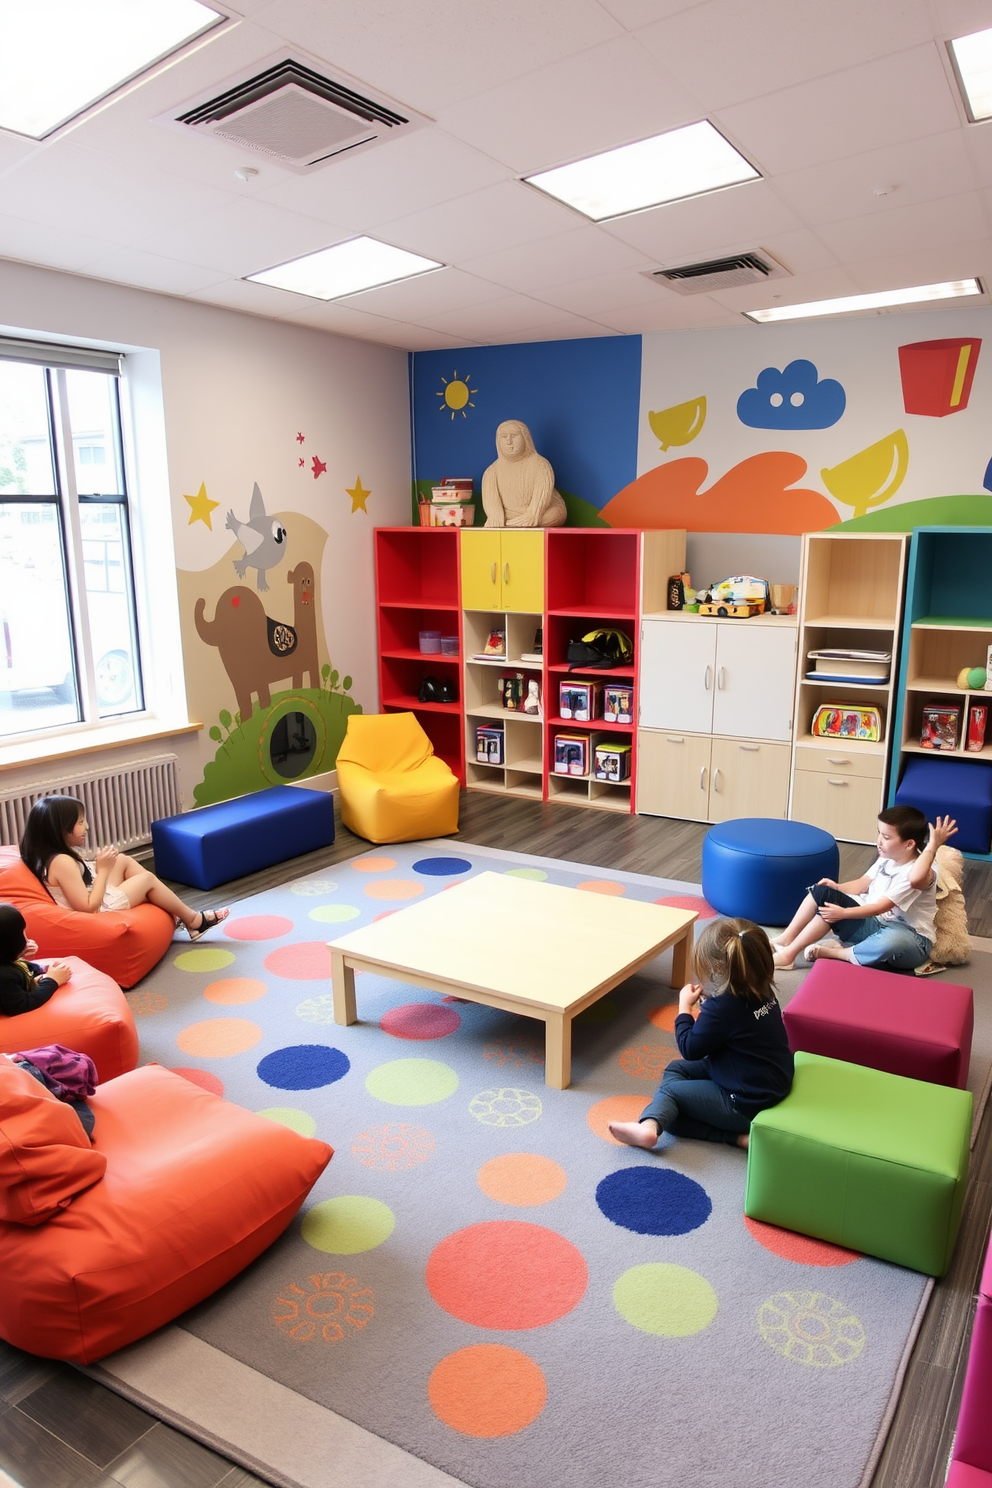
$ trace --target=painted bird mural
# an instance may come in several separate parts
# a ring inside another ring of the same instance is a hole
[[[286,554],[287,529],[279,522],[267,517],[259,485],[254,483],[248,521],[242,522],[231,509],[227,512],[226,527],[233,532],[245,549],[243,557],[232,562],[239,578],[243,579],[249,566],[256,569],[257,590],[265,592],[269,588],[266,578],[267,571],[282,561]]]

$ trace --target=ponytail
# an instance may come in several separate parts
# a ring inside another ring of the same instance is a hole
[[[774,966],[772,949],[766,933],[757,924],[745,919],[722,919],[711,921],[701,933],[693,948],[693,976],[699,981],[717,980],[720,992],[728,991],[747,1002],[762,1004],[774,997]]]

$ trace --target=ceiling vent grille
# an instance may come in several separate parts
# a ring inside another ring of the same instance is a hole
[[[266,156],[269,160],[297,173],[306,173],[357,147],[378,144],[431,122],[410,110],[402,112],[392,99],[360,90],[361,84],[342,75],[332,78],[297,58],[280,57],[252,75],[232,81],[213,96],[185,103],[179,112],[173,110],[161,122],[182,126]]]
[[[721,259],[648,272],[645,276],[683,295],[700,294],[742,287],[790,276],[788,271],[763,250],[761,256],[756,252],[749,252]]]

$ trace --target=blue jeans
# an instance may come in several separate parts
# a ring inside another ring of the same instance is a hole
[[[658,1123],[659,1131],[668,1131],[675,1135],[723,1143],[734,1144],[736,1136],[750,1131],[750,1120],[737,1113],[732,1095],[710,1079],[708,1061],[679,1059],[671,1062],[665,1070],[661,1085],[639,1120],[652,1119]]]
[[[872,916],[860,919],[847,919],[835,922],[830,928],[842,944],[851,948],[858,965],[900,971],[911,971],[928,961],[932,943],[906,924]],[[818,884],[810,887],[808,891],[818,906],[829,903],[847,907],[858,906],[858,901],[842,891],[826,885]]]

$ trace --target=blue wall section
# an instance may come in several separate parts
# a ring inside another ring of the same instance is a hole
[[[414,478],[434,482],[446,476],[473,476],[478,491],[483,470],[496,458],[494,432],[501,421],[515,417],[530,426],[537,450],[553,464],[557,488],[600,508],[636,476],[642,338],[630,336],[494,346],[414,353],[410,356]],[[442,395],[456,375],[472,390],[469,405],[453,416]]]

